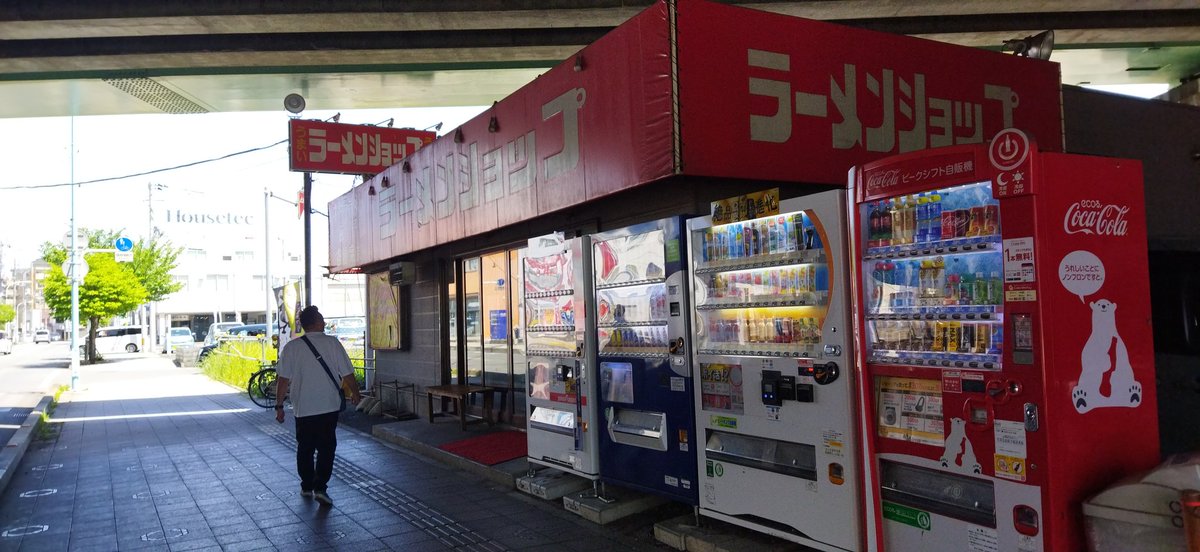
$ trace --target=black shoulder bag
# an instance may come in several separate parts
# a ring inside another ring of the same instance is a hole
[[[334,385],[341,401],[339,411],[345,410],[346,404],[346,398],[341,386],[322,357],[306,335],[300,337],[306,344],[322,367],[329,378]]]

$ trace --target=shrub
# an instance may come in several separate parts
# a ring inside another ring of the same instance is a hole
[[[245,388],[249,381],[250,376],[265,364],[273,364],[277,359],[277,354],[274,348],[269,346],[265,347],[266,357],[264,361],[263,354],[264,348],[261,340],[253,339],[249,340],[229,340],[221,342],[217,348],[207,355],[201,365],[203,372],[211,378],[239,388]]]

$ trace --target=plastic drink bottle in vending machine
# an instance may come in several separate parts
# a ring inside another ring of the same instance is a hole
[[[878,202],[869,202],[868,207],[869,212],[868,219],[869,223],[868,230],[868,247],[878,247],[879,243],[880,219],[880,211]]]
[[[928,222],[926,230],[926,241],[931,242],[942,239],[942,233],[943,221],[941,205],[941,196],[935,192],[930,195],[927,210],[927,216]]]
[[[988,289],[989,304],[994,305],[1003,305],[1003,283],[997,271],[993,271],[990,275]]]
[[[914,239],[914,243],[926,243],[929,239],[929,227],[930,223],[929,214],[929,199],[924,195],[918,195],[916,201],[916,231]]]

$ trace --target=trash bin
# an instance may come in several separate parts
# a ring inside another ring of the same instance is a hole
[[[1184,530],[1185,516],[1195,514],[1184,507],[1181,497],[1185,491],[1200,489],[1200,453],[1173,456],[1156,468],[1121,480],[1083,504],[1089,552],[1173,552],[1191,550]]]

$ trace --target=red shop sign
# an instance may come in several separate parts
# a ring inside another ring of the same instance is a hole
[[[312,172],[354,174],[376,174],[393,165],[435,139],[436,132],[420,130],[334,123],[313,120],[291,119],[289,123],[290,155],[290,170],[300,172]]]

